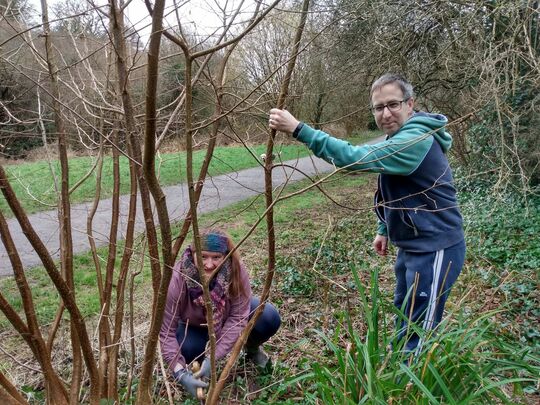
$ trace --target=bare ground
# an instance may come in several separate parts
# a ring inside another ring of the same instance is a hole
[[[335,274],[330,280],[312,263],[295,263],[298,267],[291,270],[279,265],[274,278],[271,300],[278,306],[282,319],[282,328],[265,346],[274,360],[274,370],[263,376],[249,364],[240,359],[229,380],[234,383],[228,384],[222,396],[222,403],[233,404],[249,404],[264,396],[264,391],[281,382],[285,376],[289,377],[301,372],[307,362],[316,361],[329,354],[320,338],[312,332],[316,329],[330,334],[337,327],[335,314],[345,310],[353,313],[357,305],[357,294],[348,290],[352,276],[346,272]],[[328,201],[322,205],[300,210],[293,215],[294,221],[276,225],[278,257],[288,259],[297,257],[307,249],[312,248],[314,239],[323,240],[330,245],[332,232],[325,237],[330,222],[335,225],[356,215],[358,222],[358,240],[364,242],[354,245],[366,256],[359,274],[364,284],[368,285],[373,268],[380,268],[379,283],[383,294],[391,298],[394,282],[392,267],[393,257],[380,259],[371,251],[370,244],[375,225],[374,215],[364,211],[355,214]],[[19,386],[26,385],[40,390],[40,375],[31,354],[11,332],[3,331],[0,335],[2,351],[0,357],[4,368],[9,364],[7,376]],[[450,312],[456,307],[468,307],[472,313],[479,313],[497,306],[504,297],[497,291],[487,287],[468,273],[468,262],[454,289],[447,308]],[[149,325],[151,293],[143,281],[136,289],[134,322],[137,348],[135,366],[137,370],[142,359],[145,335]],[[266,245],[263,233],[259,231],[241,247],[244,260],[251,271],[254,282],[254,292],[259,294],[267,258]],[[375,186],[374,178],[370,178],[369,183],[359,188],[342,189],[332,194],[343,205],[363,207],[371,205],[371,193]],[[157,403],[169,403],[169,397],[175,401],[183,399],[182,393],[164,377],[158,364],[156,371],[155,399]],[[58,369],[68,372],[70,365],[70,358],[67,329],[63,328],[54,359]],[[313,284],[310,294],[292,293],[288,279],[295,271],[310,275],[307,280]],[[128,378],[130,351],[127,335],[121,349],[121,377],[125,382]],[[284,397],[295,402],[301,401],[298,392],[290,391]],[[357,315],[354,327],[361,333],[365,325]],[[538,397],[530,394],[523,403],[529,404],[538,403]],[[238,222],[232,222],[230,227],[241,226]],[[479,294],[485,298],[478,301]]]

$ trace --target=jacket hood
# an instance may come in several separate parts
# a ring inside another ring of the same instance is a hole
[[[449,150],[452,144],[452,138],[451,134],[447,132],[445,128],[448,122],[447,117],[441,114],[437,114],[422,112],[415,112],[411,117],[404,125],[404,127],[423,127],[423,129],[427,128],[438,142],[445,153]]]

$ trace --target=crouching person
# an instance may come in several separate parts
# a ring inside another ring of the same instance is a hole
[[[175,379],[187,391],[195,397],[198,387],[206,387],[211,371],[209,352],[205,351],[209,338],[205,310],[205,305],[194,248],[190,245],[183,253],[179,262],[175,265],[169,286],[164,317],[160,332],[160,339],[162,355]],[[215,356],[218,361],[231,351],[251,316],[260,304],[260,299],[252,296],[248,272],[237,250],[223,263],[223,259],[234,247],[231,238],[221,230],[209,230],[201,233],[201,252],[205,275],[209,277],[215,269],[221,266],[210,282],[209,286],[213,312],[213,320],[216,337],[216,349]],[[261,345],[279,330],[281,320],[278,312],[272,304],[266,303],[263,311],[253,328],[244,347],[246,358],[260,367],[265,367],[270,360]],[[187,366],[195,360],[201,363],[201,370],[194,374]]]

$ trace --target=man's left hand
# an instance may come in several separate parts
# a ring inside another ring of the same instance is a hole
[[[388,238],[385,236],[381,235],[377,235],[374,240],[373,243],[373,247],[377,254],[381,256],[386,256],[388,249]]]

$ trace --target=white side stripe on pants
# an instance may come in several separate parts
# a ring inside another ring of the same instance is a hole
[[[444,249],[436,252],[435,257],[433,264],[433,276],[429,301],[422,327],[426,331],[433,329],[435,312],[437,307],[438,295],[438,287],[441,274],[442,266],[444,255]],[[419,339],[418,345],[416,349],[416,355],[418,355],[421,349],[422,343],[422,338]]]

